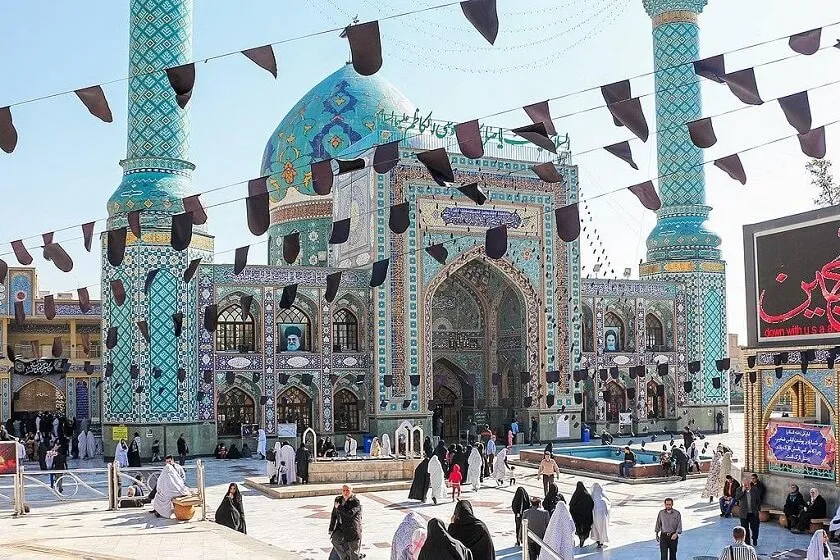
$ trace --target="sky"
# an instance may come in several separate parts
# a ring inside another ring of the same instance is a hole
[[[520,106],[565,95],[550,105],[557,129],[570,134],[573,154],[579,167],[583,199],[656,177],[656,137],[631,143],[639,172],[597,148],[630,138],[626,130],[614,127],[598,91],[569,94],[652,72],[651,23],[639,0],[498,0],[501,31],[494,47],[486,43],[466,21],[457,5],[381,21],[384,64],[380,72],[426,114],[455,123],[516,108],[482,123],[512,128],[529,123]],[[105,204],[121,180],[119,160],[125,157],[127,71],[129,1],[97,0],[75,3],[30,0],[5,5],[0,47],[0,106],[51,96],[12,108],[20,139],[13,155],[0,154],[0,192],[4,192],[4,218],[0,224],[0,257],[13,264],[8,241],[35,236],[27,245],[38,245],[40,234],[106,217]],[[356,16],[362,22],[442,4],[442,0],[253,0],[236,3],[195,0],[193,42],[198,77],[191,103],[191,161],[197,165],[193,180],[195,193],[258,177],[265,143],[297,99],[345,62],[349,49],[337,31],[275,45],[279,74],[277,80],[240,55],[204,60],[208,57],[342,27]],[[760,92],[766,101],[840,80],[840,51],[827,48],[810,57],[792,56],[785,40],[743,48],[840,21],[840,3],[830,0],[711,0],[700,17],[702,57],[725,53],[728,71],[755,66]],[[741,154],[749,182],[743,187],[712,166],[706,166],[707,202],[712,209],[709,226],[722,237],[722,252],[727,264],[728,330],[746,338],[742,225],[813,209],[815,191],[803,166],[807,161],[794,137]],[[703,156],[708,161],[794,134],[774,100],[756,108],[743,105],[724,86],[703,80],[704,117],[729,113],[713,119],[719,142]],[[609,265],[619,274],[629,266],[635,278],[655,216],[625,190],[589,201],[594,227],[606,248]],[[100,255],[85,253],[78,227],[55,235],[76,261],[72,272],[63,274],[34,251],[41,289],[56,292],[99,285]],[[258,240],[247,231],[243,201],[208,208],[210,232],[216,236],[216,262],[232,262],[234,248],[251,243],[250,264],[266,263],[265,236]],[[53,94],[115,80],[104,86],[115,120],[108,125],[90,116],[74,95]],[[814,126],[840,120],[836,102],[840,84],[832,84],[810,92]],[[633,79],[633,95],[640,95],[651,129],[654,117],[652,77]],[[245,196],[244,183],[201,197],[206,207]],[[838,125],[827,128],[828,157],[836,160],[840,144]],[[840,25],[823,30],[823,47],[840,38]],[[589,270],[595,261],[587,242],[582,239],[583,263]]]

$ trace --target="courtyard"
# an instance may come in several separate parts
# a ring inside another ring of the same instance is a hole
[[[283,558],[324,559],[330,552],[328,528],[332,498],[328,496],[286,499],[270,498],[241,484],[245,477],[264,476],[264,464],[256,459],[226,461],[207,459],[208,522],[183,523],[158,519],[148,513],[149,508],[109,512],[104,501],[34,506],[30,514],[20,518],[5,517],[0,523],[8,558],[40,558],[49,550],[52,557],[104,559],[143,558],[176,555],[181,558]],[[684,533],[679,546],[679,559],[715,558],[730,541],[731,530],[739,520],[720,518],[718,506],[699,499],[706,480],[698,477],[689,481],[634,485],[561,474],[558,484],[567,501],[579,479],[588,487],[600,481],[612,502],[610,543],[601,551],[592,543],[576,551],[576,558],[658,558],[658,548],[652,536],[655,519],[665,497],[672,497],[683,516]],[[407,512],[414,511],[425,519],[436,517],[448,522],[455,506],[450,502],[422,504],[406,500],[407,490],[360,494],[364,524],[363,550],[368,560],[390,559],[390,545],[395,529]],[[477,517],[486,523],[493,536],[498,558],[519,558],[522,552],[515,546],[514,523],[510,505],[516,487],[497,488],[487,485],[475,493],[465,490],[464,497],[473,503]],[[762,558],[804,558],[804,554],[776,555],[780,553],[806,549],[810,536],[792,534],[773,522],[762,523],[758,549]],[[247,537],[212,523],[212,516],[229,482],[238,482],[243,493],[248,531]],[[733,448],[739,466],[743,461],[743,414],[731,414],[732,432],[706,438],[712,448],[720,441]],[[519,465],[516,480],[535,496],[543,493],[535,469]],[[648,436],[646,448],[658,449],[667,435],[652,443]],[[621,438],[621,445],[635,438]],[[636,436],[634,446],[639,447],[640,439]],[[828,504],[831,512],[837,504]]]

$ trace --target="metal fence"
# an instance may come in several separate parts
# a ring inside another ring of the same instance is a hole
[[[139,488],[142,495],[148,497],[154,488],[164,465],[134,468],[120,468],[118,464],[110,463],[104,468],[62,470],[28,470],[21,464],[14,474],[0,476],[0,510],[12,509],[15,515],[23,515],[38,507],[51,506],[62,503],[92,501],[106,501],[109,510],[120,509],[123,500],[129,497],[127,489],[132,486]],[[195,464],[184,467],[187,487],[197,488],[202,521],[206,519],[206,494],[204,464],[198,459]]]

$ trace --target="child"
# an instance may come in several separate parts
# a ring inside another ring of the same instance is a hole
[[[287,485],[287,480],[288,468],[286,465],[285,461],[281,461],[280,466],[279,472],[280,478],[282,485]]]
[[[151,449],[152,453],[152,457],[151,462],[161,462],[160,451],[160,444],[158,439],[155,439],[152,445]]]
[[[510,466],[510,473],[509,486],[512,486],[516,484],[515,471],[514,473],[515,468],[514,466]]]
[[[452,468],[449,478],[450,485],[452,489],[452,499],[453,503],[456,499],[456,496],[460,497],[461,492],[461,488],[462,476],[460,470],[460,466],[456,463]]]

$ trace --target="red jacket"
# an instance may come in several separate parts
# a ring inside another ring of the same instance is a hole
[[[453,465],[452,470],[449,477],[449,482],[452,484],[460,484],[462,481],[462,476],[460,470],[460,466],[456,464],[457,465]]]

